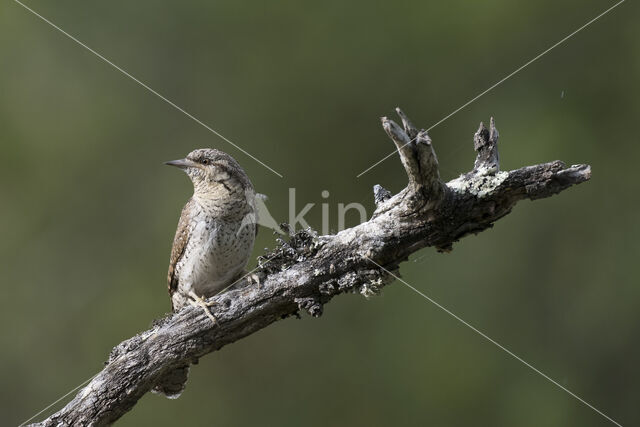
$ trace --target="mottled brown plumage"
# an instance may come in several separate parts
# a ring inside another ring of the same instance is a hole
[[[213,295],[232,283],[242,273],[250,255],[255,237],[256,223],[255,192],[249,179],[238,163],[229,155],[220,151],[211,149],[200,149],[192,152],[184,159],[168,163],[184,169],[194,184],[194,194],[183,208],[174,239],[168,274],[168,286],[174,312],[193,300],[193,295],[206,298]]]
[[[194,201],[191,197],[183,208],[181,214],[175,234],[171,251],[169,268],[168,273],[168,284],[169,294],[171,297],[178,287],[178,280],[175,274],[176,265],[184,253],[189,237],[188,232],[190,220],[190,211],[193,210]]]

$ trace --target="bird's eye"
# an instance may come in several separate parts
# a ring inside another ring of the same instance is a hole
[[[205,165],[208,165],[209,163],[209,159],[205,159],[207,158],[204,159],[200,162]]]

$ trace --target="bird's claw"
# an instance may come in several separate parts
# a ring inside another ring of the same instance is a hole
[[[190,300],[190,304],[195,307],[201,307],[204,311],[207,316],[211,319],[214,324],[217,323],[217,319],[211,312],[208,308],[216,305],[216,302],[207,302],[203,297],[196,295],[193,291],[189,291],[189,296],[193,299]]]

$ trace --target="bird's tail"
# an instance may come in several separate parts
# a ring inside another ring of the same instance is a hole
[[[152,390],[153,393],[161,394],[170,399],[177,399],[185,389],[190,367],[189,364],[185,364],[171,371],[161,378],[159,382],[154,387]]]

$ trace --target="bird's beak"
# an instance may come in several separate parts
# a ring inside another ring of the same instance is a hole
[[[179,168],[184,169],[197,166],[197,163],[185,158],[185,159],[174,160],[165,162],[164,164],[167,165],[174,166]]]

